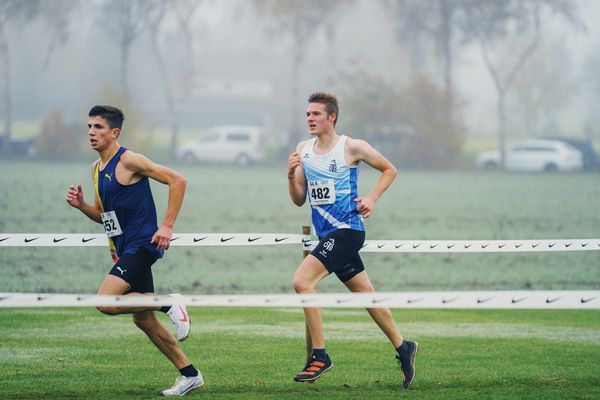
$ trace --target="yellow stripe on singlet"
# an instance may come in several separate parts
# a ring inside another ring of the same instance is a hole
[[[93,175],[93,181],[95,189],[95,193],[102,212],[104,212],[104,209],[101,198],[99,194],[98,184],[99,178],[99,168],[101,160],[99,158],[95,165]],[[117,257],[116,247],[112,239],[113,238],[108,237],[109,248],[113,261],[116,262],[118,261],[118,255]]]

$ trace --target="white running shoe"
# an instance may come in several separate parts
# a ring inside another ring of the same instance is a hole
[[[201,373],[199,372],[198,376],[192,377],[181,376],[177,378],[174,385],[169,389],[162,391],[162,396],[183,396],[193,390],[200,388],[204,383],[203,378]]]
[[[188,313],[185,305],[181,304],[173,304],[167,313],[166,313],[176,327],[175,335],[178,341],[184,341],[188,336],[190,331],[191,325]],[[175,297],[180,295],[176,294],[174,295],[169,295]]]

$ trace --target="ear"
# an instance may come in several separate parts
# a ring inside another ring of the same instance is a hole
[[[112,130],[112,136],[116,139],[118,139],[119,136],[121,131],[119,128],[116,128]]]
[[[333,113],[329,115],[329,120],[332,124],[333,123],[337,120],[337,113],[333,112]]]

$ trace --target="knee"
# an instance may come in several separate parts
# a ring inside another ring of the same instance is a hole
[[[303,280],[296,276],[293,281],[293,285],[295,292],[299,294],[304,293],[308,293],[314,291],[314,286],[310,285],[307,281]]]
[[[117,315],[118,313],[116,308],[115,307],[101,306],[97,306],[96,309],[102,313],[108,315]]]

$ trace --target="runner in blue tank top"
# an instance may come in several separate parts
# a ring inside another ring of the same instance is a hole
[[[110,248],[115,263],[98,290],[98,295],[150,295],[154,293],[154,288],[151,267],[169,247],[174,223],[181,207],[186,186],[185,178],[167,167],[154,163],[144,156],[120,146],[118,142],[124,117],[120,109],[110,106],[95,106],[89,111],[88,131],[91,147],[101,156],[93,165],[93,179],[96,189],[93,205],[84,201],[81,185],[71,186],[66,197],[68,203],[81,211],[93,221],[102,224],[109,239]],[[185,355],[174,336],[160,322],[153,311],[161,311],[167,314],[176,327],[176,338],[181,341],[187,338],[191,326],[185,305],[174,304],[162,307],[125,307],[99,306],[97,310],[110,315],[133,313],[133,321],[182,374],[172,387],[162,392],[166,396],[183,395],[203,385],[203,377]],[[155,206],[149,183],[149,177],[169,186],[168,205],[162,225],[158,227]]]
[[[381,154],[364,141],[337,135],[335,128],[339,113],[337,98],[332,94],[317,92],[309,97],[306,115],[309,131],[314,138],[299,143],[295,152],[290,155],[288,162],[288,188],[292,201],[298,206],[302,206],[308,197],[312,211],[312,221],[320,242],[298,267],[294,277],[294,287],[297,293],[314,293],[317,283],[331,272],[335,273],[351,292],[375,292],[358,254],[365,240],[364,219],[372,214],[375,203],[396,178],[396,168]],[[312,348],[304,369],[293,378],[299,382],[314,381],[323,373],[334,366],[326,351],[320,308],[304,308],[308,348]],[[415,376],[415,360],[419,344],[403,339],[394,321],[390,310],[386,308],[369,308],[368,312],[393,345],[403,374],[403,388],[410,388]],[[358,166],[361,161],[382,172],[379,179],[367,196],[358,196]]]

